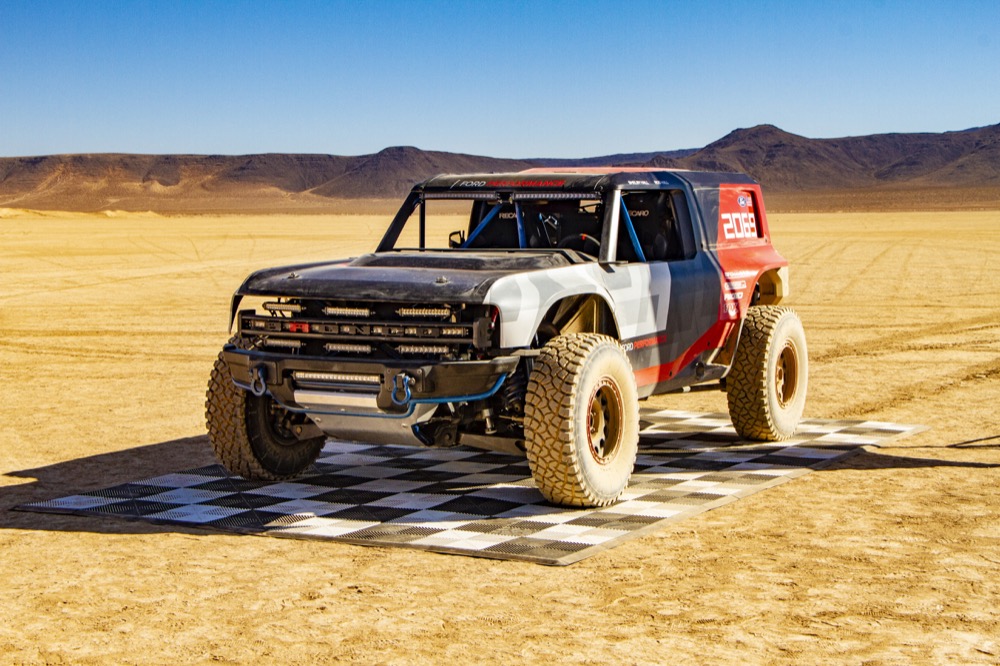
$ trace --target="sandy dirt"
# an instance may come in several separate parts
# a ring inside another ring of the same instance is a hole
[[[372,248],[387,218],[383,216],[252,217],[42,214],[3,210],[0,218],[0,380],[5,388],[0,417],[0,663],[573,663],[700,664],[705,663],[1000,664],[1000,288],[1000,212],[772,215],[774,243],[792,262],[792,298],[807,328],[812,365],[807,416],[864,418],[929,425],[932,430],[686,521],[563,569],[396,549],[232,535],[119,520],[13,512],[11,507],[213,462],[202,423],[204,387],[213,358],[227,337],[228,296],[250,270],[280,263],[345,256]],[[655,398],[662,407],[724,411],[722,393]]]

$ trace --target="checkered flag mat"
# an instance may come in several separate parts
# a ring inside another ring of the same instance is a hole
[[[532,482],[526,458],[465,448],[431,449],[329,441],[312,471],[290,482],[266,483],[228,476],[222,466],[214,465],[129,483],[110,488],[17,507],[29,511],[116,517],[253,534],[327,540],[356,544],[406,547],[442,552],[561,565],[569,564],[675,521],[709,510],[802,475],[867,447],[922,431],[924,427],[855,420],[803,420],[795,439],[775,444],[752,443],[739,439],[725,414],[642,410],[640,448],[631,482],[618,504],[596,509],[573,509],[548,504]]]

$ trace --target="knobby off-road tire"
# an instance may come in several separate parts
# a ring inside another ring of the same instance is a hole
[[[605,506],[617,500],[627,485],[633,469],[637,452],[639,427],[637,390],[631,366],[621,346],[611,337],[594,334],[570,334],[554,337],[535,360],[528,386],[524,422],[526,452],[534,481],[546,499],[554,503],[571,506]]]
[[[234,384],[228,367],[220,353],[214,365],[208,385],[206,404],[206,419],[210,443],[217,458],[230,473],[246,479],[276,481],[294,477],[313,464],[320,454],[325,438],[321,437],[299,440],[290,432],[284,431],[278,423],[283,410],[275,405],[269,395],[257,397],[239,388]]]
[[[749,307],[731,370],[726,380],[729,413],[735,429],[742,438],[766,441],[786,440],[794,434],[802,415],[806,398],[808,378],[808,358],[804,331],[800,320],[793,310],[785,307],[767,306]]]

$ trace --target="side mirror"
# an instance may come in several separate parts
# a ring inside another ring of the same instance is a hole
[[[449,247],[454,249],[462,247],[465,242],[465,236],[463,231],[459,230],[449,233]]]

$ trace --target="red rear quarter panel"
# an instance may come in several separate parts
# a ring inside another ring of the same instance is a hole
[[[722,270],[722,299],[720,303],[720,321],[734,321],[740,319],[749,307],[755,285],[762,274],[770,270],[788,265],[787,261],[772,246],[767,218],[759,185],[741,184],[724,184],[720,185],[717,252]]]

